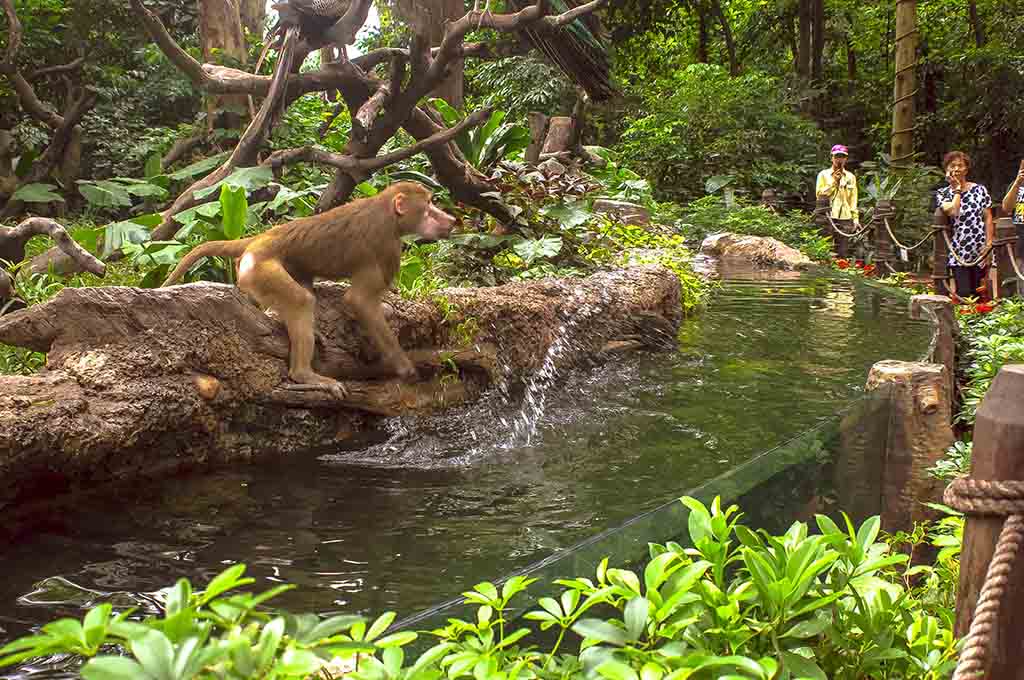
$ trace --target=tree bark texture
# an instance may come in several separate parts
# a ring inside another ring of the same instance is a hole
[[[262,39],[265,27],[266,15],[266,6],[267,4],[265,0],[239,0],[239,11],[242,27],[257,37]]]
[[[918,38],[916,24],[916,0],[897,0],[896,9],[896,50],[893,118],[891,144],[891,163],[898,166],[907,164],[912,160],[914,151],[914,122],[915,118],[914,99],[916,92],[916,53]]]
[[[812,32],[813,14],[811,4],[814,0],[798,0],[798,32],[797,75],[803,78],[808,78],[810,74],[811,38]]]
[[[812,28],[811,63],[811,79],[819,82],[823,77],[823,58],[825,43],[825,13],[824,0],[811,0]]]
[[[204,62],[233,66],[246,64],[247,54],[245,39],[243,34],[239,0],[199,0],[199,15],[200,35]],[[247,108],[247,98],[241,95],[207,95],[208,128],[221,127],[235,129],[241,126],[242,112]]]
[[[335,445],[356,431],[372,426],[380,415],[434,411],[475,398],[497,380],[521,381],[540,367],[566,318],[577,319],[571,349],[558,361],[560,370],[595,360],[628,342],[655,347],[674,341],[681,317],[679,280],[669,270],[652,266],[598,274],[582,279],[541,280],[480,289],[449,289],[441,292],[453,306],[446,314],[433,302],[386,297],[385,317],[421,374],[415,382],[356,380],[376,358],[344,301],[345,285],[330,283],[317,284],[317,370],[344,380],[349,395],[341,402],[322,393],[285,390],[289,342],[283,325],[257,308],[232,285],[192,284],[153,290],[121,287],[67,288],[49,301],[0,318],[0,342],[48,352],[46,371],[32,376],[0,376],[0,509],[7,524],[46,505],[49,498],[108,483],[169,474],[180,470],[266,457],[281,459],[316,447]],[[468,348],[458,326],[466,321],[478,329]],[[580,306],[597,305],[599,313],[579,315]]]
[[[448,75],[434,91],[434,96],[444,99],[449,105],[461,110],[464,104],[464,63],[462,59],[455,59],[449,65]],[[438,11],[432,14],[433,21],[429,28],[430,45],[439,45],[444,37],[445,25],[450,21],[454,21],[465,14],[465,8],[463,0],[433,0],[436,4]]]

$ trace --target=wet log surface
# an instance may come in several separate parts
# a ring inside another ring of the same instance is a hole
[[[25,515],[82,490],[204,467],[265,458],[279,459],[337,443],[374,425],[381,416],[435,411],[477,398],[497,380],[522,381],[541,365],[553,343],[568,332],[572,340],[557,352],[559,369],[605,359],[635,347],[671,346],[681,319],[679,282],[671,272],[660,267],[638,267],[576,279],[540,280],[490,288],[446,289],[432,299],[411,301],[389,294],[385,308],[386,318],[419,370],[417,381],[359,379],[376,358],[343,300],[346,285],[317,283],[317,370],[343,380],[349,394],[340,401],[323,392],[299,392],[286,389],[288,341],[283,325],[257,308],[232,285],[192,284],[154,290],[122,287],[66,288],[50,301],[0,318],[0,342],[48,352],[47,370],[32,376],[0,376],[0,511],[9,518]]]

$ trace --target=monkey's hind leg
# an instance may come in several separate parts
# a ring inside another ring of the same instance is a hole
[[[295,384],[285,384],[283,388],[300,391],[320,390],[326,391],[338,399],[344,399],[348,392],[337,379],[321,375],[312,370],[312,359],[315,346],[314,319],[316,300],[314,293],[294,280],[276,259],[256,261],[255,256],[248,254],[242,258],[238,283],[239,288],[256,298],[262,306],[271,308],[280,316],[286,327],[290,341],[289,364],[289,376]]]

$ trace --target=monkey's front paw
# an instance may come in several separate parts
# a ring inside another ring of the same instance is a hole
[[[297,391],[325,391],[340,400],[345,399],[348,395],[348,391],[341,382],[328,377],[315,375],[305,378],[292,383],[284,384],[285,389]]]

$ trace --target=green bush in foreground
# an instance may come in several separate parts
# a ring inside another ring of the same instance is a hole
[[[395,614],[386,613],[370,623],[361,616],[288,615],[265,611],[260,605],[291,586],[280,586],[258,596],[236,590],[253,581],[243,577],[244,565],[235,565],[217,576],[203,592],[194,592],[185,578],[165,592],[163,615],[135,621],[103,604],[88,612],[83,621],[64,618],[0,649],[0,666],[61,652],[89,658],[80,670],[86,680],[226,678],[306,678],[327,675],[326,662],[337,657],[355,659],[355,680],[390,680],[579,678],[617,680],[682,680],[688,678],[946,678],[955,663],[956,644],[952,630],[961,519],[949,517],[933,527],[932,542],[943,547],[935,566],[906,567],[909,558],[877,540],[880,520],[873,516],[856,529],[845,517],[844,529],[825,516],[815,517],[820,533],[810,535],[807,524],[796,521],[784,535],[774,536],[742,526],[737,506],[722,508],[717,498],[709,509],[693,498],[682,498],[689,509],[689,549],[675,543],[650,544],[650,560],[640,573],[600,564],[593,578],[557,579],[561,592],[555,597],[542,597],[524,618],[536,622],[554,643],[537,643],[532,629],[511,624],[513,603],[535,579],[513,577],[499,588],[485,581],[463,595],[478,608],[473,621],[450,619],[445,627],[427,632],[388,632]],[[421,634],[438,641],[418,657],[407,656],[406,648]],[[922,541],[921,530],[903,540]]]

